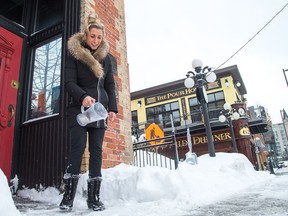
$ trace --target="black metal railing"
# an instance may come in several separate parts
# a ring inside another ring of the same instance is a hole
[[[139,167],[152,166],[158,166],[171,169],[177,169],[179,161],[178,156],[177,146],[175,134],[174,133],[171,135],[160,138],[142,141],[143,142],[138,142],[133,144],[134,160],[134,165]],[[170,156],[164,155],[158,152],[158,149],[164,147],[173,147],[173,150],[174,154],[172,159],[170,154]],[[161,143],[159,144],[150,144],[152,143]]]
[[[171,126],[175,122],[181,122],[180,126],[177,123],[176,129],[179,129],[179,127],[183,127],[180,129],[184,129],[188,127],[193,127],[194,123],[196,125],[203,122],[201,110],[197,110],[192,112],[188,118],[184,118],[183,116],[177,117],[178,118],[165,119],[166,122],[171,122],[171,124],[165,124],[162,122],[155,122],[165,131],[165,137],[151,140],[146,140],[145,133],[145,125],[150,122],[144,122],[132,125],[132,134],[135,138],[133,145],[134,157],[134,165],[139,167],[150,166],[156,166],[165,167],[171,169],[177,168],[178,162],[178,154],[177,150],[175,134],[174,130]],[[209,120],[212,122],[218,121],[222,108],[220,109],[217,107],[213,108],[211,107],[208,112],[209,116]],[[174,156],[168,155],[164,155],[164,151],[159,151],[159,149],[166,147],[171,147],[172,145],[174,148]],[[250,115],[248,110],[249,122],[260,118],[262,119],[266,119],[262,111],[261,115]],[[154,142],[155,143],[161,143],[159,144],[150,144]]]

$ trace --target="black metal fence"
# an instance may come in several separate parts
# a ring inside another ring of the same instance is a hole
[[[146,140],[145,135],[145,126],[149,122],[136,123],[132,125],[132,135],[135,139],[135,143],[133,144],[134,158],[134,165],[139,167],[152,166],[156,166],[165,167],[171,169],[177,169],[179,159],[175,135],[175,128],[178,134],[180,130],[181,132],[186,131],[187,128],[192,128],[194,127],[199,129],[199,124],[203,125],[203,122],[201,110],[193,111],[188,118],[183,116],[174,117],[174,119],[170,114],[170,119],[166,118],[164,123],[164,119],[161,121],[155,123],[161,127],[165,134],[165,137],[151,140]],[[209,118],[210,122],[217,126],[227,124],[219,122],[218,118],[220,114],[221,109],[217,107],[209,107]],[[262,120],[266,118],[263,111],[261,112],[256,112],[257,108],[253,109],[252,116],[251,113],[250,107],[247,113],[250,127],[250,122],[258,118],[263,118]],[[159,149],[166,147],[170,147],[174,146],[174,157],[164,155],[164,151],[159,151]],[[174,130],[174,122],[180,123],[180,125],[176,124]],[[260,113],[257,117],[253,113]],[[161,143],[159,144],[153,144],[155,143]]]
[[[172,132],[172,135],[160,138],[155,139],[147,140],[133,144],[134,158],[134,165],[139,167],[152,166],[156,166],[163,167],[171,169],[177,169],[179,161],[179,158],[177,148],[176,138],[174,132]],[[173,147],[174,153],[174,159],[171,159],[171,157],[164,156],[164,155],[158,152],[158,149],[162,147]],[[150,144],[152,143],[160,143],[158,144]]]

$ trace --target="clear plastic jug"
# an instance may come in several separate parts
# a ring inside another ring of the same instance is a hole
[[[95,122],[100,120],[104,120],[108,117],[108,113],[104,106],[101,103],[97,102],[91,106],[91,107],[86,110],[84,110],[84,106],[81,106],[81,113],[77,115],[76,119],[77,119],[78,124],[81,126],[85,126],[90,123]]]

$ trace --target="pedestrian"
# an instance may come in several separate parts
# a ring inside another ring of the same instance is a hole
[[[63,198],[60,204],[60,209],[69,211],[72,210],[73,204],[78,182],[82,158],[85,149],[88,133],[88,142],[90,155],[89,162],[89,177],[87,181],[88,189],[87,202],[88,208],[96,211],[105,209],[104,205],[100,200],[100,189],[102,178],[101,170],[102,162],[102,145],[106,128],[107,121],[114,121],[118,112],[116,100],[114,74],[113,75],[112,65],[115,59],[109,52],[109,46],[105,39],[105,31],[104,26],[97,17],[89,16],[83,30],[75,34],[70,37],[67,44],[68,52],[65,65],[65,90],[68,92],[69,98],[68,106],[66,111],[69,130],[70,150],[67,169],[63,177],[64,189],[64,193]],[[108,111],[108,119],[90,123],[83,127],[77,123],[76,117],[81,111],[81,106],[88,108],[96,102],[100,102]]]

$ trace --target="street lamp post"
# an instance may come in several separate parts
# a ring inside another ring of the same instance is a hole
[[[202,69],[203,64],[201,60],[195,58],[192,62],[192,68],[193,66],[195,72],[191,71],[188,72],[186,76],[187,77],[184,82],[184,84],[186,88],[190,88],[194,87],[195,81],[197,84],[196,91],[196,95],[198,100],[200,103],[202,108],[206,133],[208,144],[209,157],[215,157],[215,149],[212,134],[212,132],[209,119],[208,110],[208,105],[207,107],[208,100],[206,91],[204,85],[207,82],[214,82],[216,79],[216,74],[207,66],[203,67]]]
[[[275,174],[272,161],[273,154],[273,150],[272,149],[269,153],[269,163],[268,161],[269,165],[270,174]]]
[[[236,143],[234,131],[232,121],[234,120],[238,120],[240,117],[239,113],[234,109],[233,109],[229,103],[225,103],[223,107],[225,109],[220,112],[219,121],[222,122],[228,121],[230,129],[231,137],[232,142],[233,152],[238,153],[237,145]],[[245,112],[243,108],[239,108],[242,109],[241,112]]]

